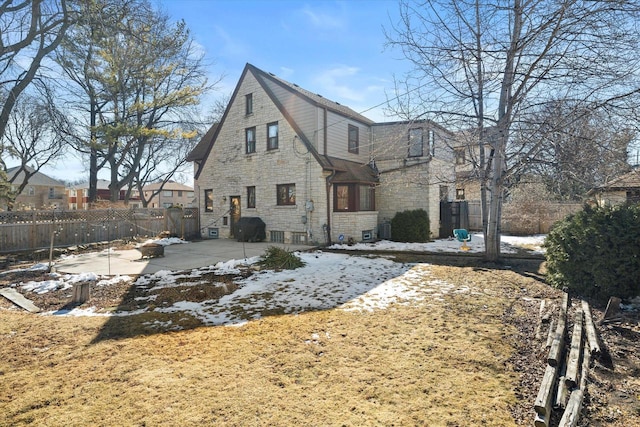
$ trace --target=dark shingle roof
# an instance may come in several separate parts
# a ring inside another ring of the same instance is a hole
[[[331,182],[338,183],[364,183],[373,184],[378,182],[377,172],[369,166],[370,165],[327,156],[327,157],[336,173]]]
[[[218,123],[214,123],[194,148],[189,154],[186,159],[186,161],[200,161],[204,159],[209,151],[210,147],[213,143],[213,138],[215,134],[218,127]]]
[[[65,186],[64,182],[57,180],[46,175],[40,172],[35,172],[35,174],[29,178],[28,183],[30,185],[36,185],[52,187],[57,186]],[[7,170],[7,176],[10,181],[17,173],[17,178],[13,181],[16,183],[21,183],[24,178],[25,174],[20,166],[16,166]],[[35,170],[28,166],[26,168],[29,173],[33,173]]]

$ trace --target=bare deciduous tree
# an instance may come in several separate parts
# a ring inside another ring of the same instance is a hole
[[[516,124],[526,120],[528,114],[545,104],[560,99],[570,100],[575,108],[596,110],[603,108],[621,113],[632,111],[637,108],[640,85],[637,73],[640,57],[636,27],[640,8],[637,1],[517,0],[486,2],[478,0],[430,0],[419,2],[401,0],[400,6],[401,21],[393,24],[386,37],[390,46],[399,48],[414,67],[398,87],[406,88],[407,96],[401,97],[396,110],[408,119],[427,117],[440,122],[450,129],[462,131],[474,141],[473,151],[477,154],[477,173],[480,184],[486,259],[494,261],[500,258],[500,227],[502,203],[505,191],[523,166],[538,156],[543,148],[542,144],[531,144],[524,150],[511,150]]]
[[[16,187],[14,196],[20,195],[28,183],[30,178],[44,166],[59,158],[62,152],[63,146],[55,131],[56,123],[64,120],[60,112],[55,109],[51,97],[47,96],[36,97],[25,94],[17,101],[9,118],[9,122],[5,130],[6,151],[9,157],[19,160],[20,165],[18,170],[9,181]],[[22,176],[22,182],[16,182],[17,176]]]
[[[19,97],[36,77],[44,59],[57,48],[72,22],[72,13],[67,0],[27,0],[21,1],[1,0],[0,5],[0,206],[6,206],[11,199],[10,186],[7,180],[3,149],[3,139],[10,115]]]

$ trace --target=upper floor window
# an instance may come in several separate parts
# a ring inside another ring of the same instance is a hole
[[[253,97],[251,93],[246,95],[245,96],[245,114],[248,115],[252,114],[253,112]]]
[[[282,184],[277,186],[277,205],[295,205],[295,184]]]
[[[465,163],[465,149],[463,148],[456,148],[455,151],[455,164],[458,165],[464,165]]]
[[[245,129],[245,146],[246,152],[247,154],[256,152],[256,127],[251,127],[253,128],[249,128]]]
[[[27,188],[27,193],[30,197],[31,196],[35,195],[35,188],[30,186],[30,187]]]
[[[413,129],[409,129],[409,133],[408,137],[409,141],[408,154],[409,157],[419,157],[423,156],[423,128],[415,128]]]
[[[55,192],[54,188],[51,188],[50,186],[49,191],[49,196],[47,196],[51,199],[55,198]]]
[[[278,148],[278,122],[275,122],[267,124],[267,150],[273,150]]]
[[[171,190],[163,190],[162,195],[164,197],[172,197],[173,195],[173,191]]]
[[[213,190],[211,189],[205,189],[204,192],[204,202],[205,212],[213,212]]]
[[[247,189],[247,208],[255,208],[256,206],[256,187],[254,186],[248,186]]]
[[[465,189],[463,188],[460,188],[456,189],[456,199],[459,200],[464,200],[465,198]]]
[[[348,151],[351,153],[358,154],[359,150],[359,131],[358,127],[352,125],[348,125]]]

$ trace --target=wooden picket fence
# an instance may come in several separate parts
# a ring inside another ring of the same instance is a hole
[[[136,209],[113,209],[70,211],[42,210],[30,211],[0,212],[0,254],[49,248],[52,242],[56,248],[144,236],[153,237],[167,230],[171,235],[189,239],[200,237],[199,222],[199,213],[197,208],[141,208]]]

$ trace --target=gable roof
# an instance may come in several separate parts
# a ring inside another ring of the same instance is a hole
[[[65,183],[50,177],[41,172],[35,172],[35,169],[27,166],[23,169],[26,169],[28,173],[36,173],[30,177],[28,181],[28,185],[34,185],[45,186],[49,187],[60,186],[64,187]],[[21,166],[17,166],[7,170],[7,178],[11,181],[15,176],[14,183],[15,184],[23,183],[22,182],[25,176],[25,173]]]
[[[195,161],[200,161],[205,159],[210,149],[210,147],[213,143],[213,139],[219,125],[219,123],[214,123],[202,138],[188,155],[185,160],[190,162]]]
[[[247,63],[236,86],[225,111],[219,123],[214,124],[187,157],[188,161],[200,162],[199,166],[195,173],[195,178],[198,178],[217,138],[221,128],[227,117],[230,107],[235,101],[240,87],[248,72],[252,73],[263,89],[300,137],[302,142],[322,167],[329,170],[336,170],[331,159],[325,155],[320,155],[310,141],[306,140],[303,133],[287,111],[286,107],[280,103],[268,86],[267,80],[274,82],[281,87],[295,95],[305,99],[316,106],[321,107],[369,126],[375,123],[371,120],[349,108],[338,103],[327,99],[320,95],[301,88],[297,85],[277,77],[273,74],[265,72],[252,65]]]
[[[597,188],[603,190],[608,190],[613,191],[618,190],[635,189],[640,188],[640,168],[634,168],[629,172],[618,177],[614,179],[608,183]]]

